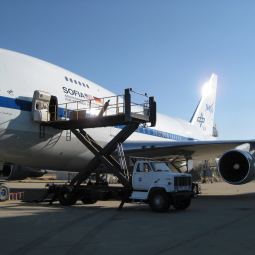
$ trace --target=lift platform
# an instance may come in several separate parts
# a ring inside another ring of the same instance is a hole
[[[51,203],[57,198],[62,205],[71,205],[76,203],[77,199],[81,199],[85,203],[92,203],[99,198],[106,200],[110,198],[118,198],[122,200],[118,210],[120,210],[132,191],[131,182],[131,176],[127,168],[122,143],[142,124],[151,123],[151,127],[156,125],[156,103],[152,97],[135,92],[130,89],[126,89],[122,100],[121,96],[117,96],[104,98],[97,98],[95,103],[90,100],[86,100],[75,102],[67,103],[62,106],[61,105],[49,106],[49,112],[45,114],[46,118],[44,121],[40,121],[40,136],[44,137],[44,127],[47,126],[57,129],[64,130],[69,130],[94,154],[94,158],[87,164],[71,182],[69,185],[59,186],[54,185],[49,187],[48,192],[39,202],[44,201],[48,194],[54,193]],[[87,185],[81,184],[103,163],[109,170],[109,172],[113,173],[117,176],[123,187],[110,187],[105,183],[97,181],[95,185],[89,181]],[[124,126],[120,132],[107,144],[102,148],[85,130],[90,128],[114,126],[120,126]],[[131,92],[147,97],[148,100],[141,104],[131,102]],[[119,162],[111,155],[116,149],[118,150]]]
[[[57,105],[49,106],[49,109],[54,109],[53,111],[49,111],[47,115],[47,121],[40,122],[42,126],[49,126],[58,129],[64,130],[85,128],[86,129],[91,128],[113,126],[127,125],[129,123],[137,123],[141,124],[151,122],[151,126],[155,126],[156,122],[156,102],[154,101],[154,97],[148,97],[145,93],[145,95],[135,92],[131,89],[125,89],[125,94],[123,95],[114,96],[91,100],[84,100],[73,102]],[[148,98],[145,102],[140,104],[138,103],[131,102],[131,92],[144,96]]]

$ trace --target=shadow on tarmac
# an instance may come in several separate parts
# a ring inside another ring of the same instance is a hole
[[[0,222],[1,226],[0,239],[3,244],[1,248],[1,254],[112,254],[169,254],[173,252],[180,254],[216,254],[238,254],[242,253],[255,254],[255,249],[252,244],[255,233],[255,193],[232,195],[202,195],[192,201],[191,205],[186,211],[179,211],[171,207],[167,213],[154,213],[147,204],[137,205],[124,204],[122,211],[117,211],[119,201],[107,201],[99,202],[93,205],[83,205],[80,200],[75,206],[62,206],[57,202],[52,205],[45,203],[27,203],[16,201],[0,203]],[[46,189],[41,189],[42,194]]]

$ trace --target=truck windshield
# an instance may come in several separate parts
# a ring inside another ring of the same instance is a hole
[[[154,171],[169,171],[169,172],[171,171],[165,163],[161,162],[150,162],[152,167]]]

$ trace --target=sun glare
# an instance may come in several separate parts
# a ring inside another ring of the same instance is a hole
[[[208,82],[203,86],[202,91],[202,95],[205,96],[209,96],[212,92],[212,87],[210,83],[211,82]]]

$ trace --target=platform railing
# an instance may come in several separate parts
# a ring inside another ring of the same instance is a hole
[[[124,95],[119,95],[100,98],[89,99],[60,104],[48,107],[50,109],[54,108],[54,112],[52,111],[47,114],[48,118],[48,122],[63,121],[74,120],[78,120],[86,118],[92,118],[115,115],[126,114],[137,113],[135,114],[145,115],[149,116],[149,100],[146,100],[142,103],[137,103],[131,102],[131,98],[130,91],[140,96],[144,96],[148,98],[147,94],[143,94],[136,92],[131,89],[126,89]]]

